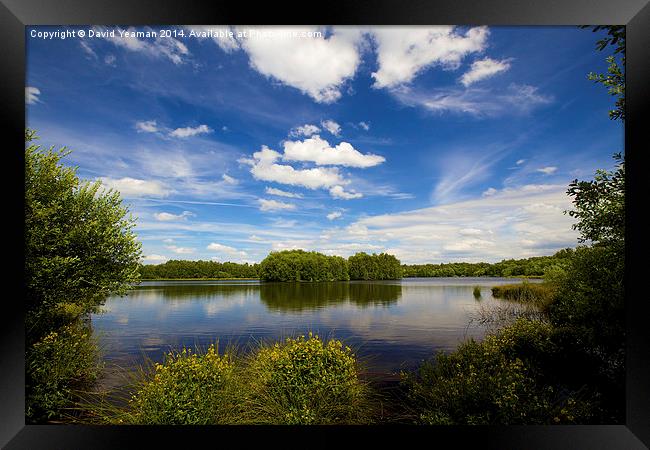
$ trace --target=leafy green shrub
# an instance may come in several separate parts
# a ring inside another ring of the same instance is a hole
[[[322,341],[318,336],[310,333],[308,337],[288,338],[283,344],[277,343],[272,346],[263,346],[254,356],[249,368],[249,381],[251,390],[250,405],[250,412],[254,421],[259,423],[302,424],[362,423],[367,421],[368,399],[366,386],[358,379],[356,359],[351,349],[337,340]]]
[[[476,298],[480,298],[481,296],[481,290],[479,286],[475,286],[473,289],[473,296]]]
[[[579,423],[588,419],[592,413],[592,405],[575,394],[543,382],[541,362],[556,351],[552,338],[553,328],[547,323],[520,319],[514,324],[486,337],[481,343],[471,340],[462,344],[450,354],[439,353],[434,360],[426,361],[415,374],[403,374],[403,382],[408,391],[409,407],[416,422],[428,424],[524,424]]]
[[[163,364],[155,364],[154,369],[141,384],[129,403],[128,413],[117,417],[116,423],[125,423],[167,425],[173,424],[192,425],[229,423],[231,418],[236,413],[237,403],[233,381],[234,364],[228,354],[219,355],[215,345],[210,345],[204,354],[196,354],[186,348],[179,352],[169,352]]]
[[[43,338],[29,347],[26,356],[26,417],[28,422],[41,421],[61,418],[64,409],[73,407],[77,396],[76,391],[89,385],[97,379],[101,365],[96,343],[89,328],[80,322],[76,322],[64,326],[58,330],[50,332]]]

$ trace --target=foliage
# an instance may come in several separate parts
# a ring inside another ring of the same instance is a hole
[[[40,340],[33,344],[27,354],[26,361],[26,390],[29,394],[26,410],[26,417],[29,422],[36,422],[59,417],[64,409],[70,405],[71,399],[76,397],[76,391],[92,383],[98,377],[101,366],[97,346],[90,327],[76,321],[62,327],[57,331],[52,331]]]
[[[25,134],[27,146],[25,156],[25,274],[27,293],[27,327],[30,340],[37,340],[53,329],[69,321],[71,317],[60,312],[73,313],[78,316],[93,310],[110,294],[125,292],[129,282],[137,280],[137,268],[140,255],[140,246],[132,229],[136,223],[132,217],[126,217],[128,209],[122,205],[119,193],[112,191],[100,191],[100,183],[81,182],[73,169],[60,164],[62,158],[69,154],[64,148],[56,152],[53,148],[45,151],[30,142],[36,138],[33,131],[27,130]]]
[[[403,265],[404,277],[478,277],[483,276],[500,277],[523,276],[544,276],[547,272],[556,268],[565,266],[573,250],[568,248],[559,251],[550,256],[533,257],[519,260],[511,259],[492,264],[483,262],[477,263],[467,263],[463,262],[455,263],[408,265]]]
[[[400,262],[395,256],[385,253],[370,255],[364,252],[360,252],[348,258],[349,268],[349,276],[351,280],[375,280],[398,279],[402,279],[402,268]]]
[[[96,350],[94,342],[83,329],[89,313],[96,311],[108,294],[124,294],[131,281],[136,281],[140,247],[132,230],[135,222],[121,202],[119,192],[100,190],[100,183],[83,182],[76,175],[76,169],[64,166],[60,161],[70,153],[65,148],[55,151],[53,147],[45,151],[31,142],[37,139],[34,131],[26,129],[25,134],[25,267],[26,304],[26,408],[28,421],[40,421],[57,418],[57,412],[73,401],[73,390],[94,379]]]
[[[261,423],[286,424],[309,424],[362,423],[368,420],[366,413],[368,400],[366,386],[358,379],[356,359],[351,349],[337,340],[324,341],[310,332],[308,337],[288,338],[283,344],[277,343],[272,346],[263,346],[255,355],[250,365],[251,404],[250,409],[255,421]]]
[[[242,264],[230,262],[205,261],[169,260],[164,263],[156,265],[140,265],[139,270],[141,279],[196,279],[219,278],[258,278],[258,264],[250,264],[246,263]]]
[[[348,273],[348,263],[344,258],[337,256],[328,256],[314,251],[308,252],[301,250],[287,250],[278,252],[272,252],[259,264],[259,275],[262,280],[267,281],[307,281],[311,282],[330,281],[345,281],[350,279]]]
[[[607,30],[607,36],[597,42],[596,46],[597,50],[602,51],[610,45],[615,46],[614,54],[607,57],[606,60],[608,64],[607,75],[592,72],[588,74],[588,79],[607,87],[609,94],[616,97],[615,109],[609,111],[609,117],[613,120],[625,121],[625,75],[624,71],[625,65],[625,26],[615,25],[603,26],[593,26],[593,32],[597,32],[603,30]],[[622,55],[618,62],[614,55]]]
[[[215,345],[210,345],[205,353],[197,354],[188,349],[168,353],[163,364],[155,364],[153,372],[147,376],[131,399],[127,413],[116,417],[115,423],[153,424],[158,425],[197,425],[229,423],[237,408],[237,397],[234,382],[234,364],[229,355],[219,355]]]
[[[456,351],[447,355],[441,352],[435,358],[424,363],[415,374],[403,374],[403,384],[408,390],[409,407],[416,422],[428,424],[532,424],[579,423],[589,418],[592,413],[592,405],[573,393],[566,394],[560,389],[544,382],[544,375],[538,368],[543,366],[540,362],[556,352],[552,337],[552,327],[544,322],[519,319],[514,324],[486,337],[482,342],[470,340],[460,345]]]
[[[574,197],[573,201],[575,209],[567,212],[570,216],[579,220],[572,226],[581,233],[579,240],[583,242],[590,241],[597,244],[623,246],[625,231],[625,168],[624,157],[619,153],[614,155],[614,159],[618,162],[614,171],[597,170],[593,180],[589,181],[582,181],[574,180],[569,186],[568,195]]]

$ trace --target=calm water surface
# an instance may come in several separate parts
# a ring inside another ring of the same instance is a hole
[[[439,350],[452,351],[467,337],[483,337],[485,330],[472,321],[480,307],[503,302],[492,297],[490,288],[497,285],[514,283],[522,280],[498,278],[410,278],[396,281],[311,283],[262,283],[258,281],[159,281],[143,282],[124,297],[111,297],[106,301],[103,314],[93,315],[92,322],[105,356],[107,367],[134,367],[146,358],[162,362],[164,353],[173,348],[203,346],[218,341],[221,352],[229,342],[245,346],[258,341],[273,341],[312,331],[322,336],[339,338],[356,350],[358,356],[367,362],[370,372],[386,374],[413,367]],[[481,298],[475,299],[473,295],[474,286],[481,286]]]

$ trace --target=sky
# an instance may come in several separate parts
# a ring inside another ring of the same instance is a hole
[[[587,79],[588,72],[606,72],[608,51],[596,51],[595,43],[604,33],[573,27],[412,26],[404,27],[90,26],[26,27],[26,126],[36,130],[42,147],[66,147],[73,152],[63,160],[84,180],[101,181],[105,188],[119,191],[137,224],[134,230],[142,244],[143,262],[156,264],[172,259],[259,262],[271,251],[301,248],[346,257],[359,251],[394,254],[405,264],[491,261],[547,255],[578,244],[573,219],[563,212],[573,207],[566,191],[572,179],[591,179],[596,169],[612,169],[614,153],[623,151],[623,125],[607,117],[615,101],[603,87]]]

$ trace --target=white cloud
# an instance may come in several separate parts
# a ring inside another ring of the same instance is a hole
[[[132,52],[138,52],[156,58],[166,58],[178,65],[184,63],[189,55],[189,51],[185,45],[180,41],[172,37],[167,37],[158,39],[146,38],[140,39],[134,33],[138,32],[135,28],[131,27],[127,29],[116,28],[114,37],[108,36],[105,39],[117,46]],[[93,31],[100,32],[110,31],[105,27],[95,27]],[[149,28],[145,28],[142,32],[154,31]]]
[[[196,127],[192,127],[178,128],[174,130],[170,133],[171,136],[176,137],[184,138],[194,136],[196,135],[209,133],[213,131],[206,125],[203,124]]]
[[[178,254],[190,254],[194,253],[196,249],[192,248],[183,247],[179,247],[174,245],[167,245],[166,248],[171,251]]]
[[[526,185],[499,190],[492,195],[448,204],[393,214],[386,214],[362,218],[339,232],[333,233],[339,240],[364,241],[371,242],[386,239],[391,241],[391,249],[386,249],[406,263],[414,263],[460,261],[478,261],[495,262],[505,258],[521,258],[550,254],[562,248],[576,245],[578,233],[571,227],[575,220],[562,212],[573,205],[567,195],[565,185]],[[489,229],[476,224],[489,223]]]
[[[378,70],[372,74],[375,88],[391,88],[408,83],[421,71],[434,65],[439,65],[446,69],[457,69],[463,57],[469,54],[482,51],[486,46],[489,30],[485,27],[475,27],[468,30],[464,35],[452,26],[444,26],[426,27],[417,26],[413,27],[379,27],[371,30],[377,45],[377,54]]]
[[[300,198],[304,197],[301,194],[284,191],[279,189],[270,187],[266,187],[265,192],[270,195],[274,195],[283,197],[292,198]]]
[[[328,132],[337,137],[341,136],[340,135],[341,129],[340,125],[336,122],[330,119],[322,121],[321,122],[321,126],[327,130]]]
[[[351,167],[365,168],[374,166],[384,162],[385,158],[381,156],[373,154],[362,154],[347,142],[343,142],[333,147],[325,140],[316,135],[303,141],[285,141],[283,145],[284,149],[283,159],[291,161],[307,161],[316,163],[318,165],[341,165]]]
[[[489,196],[494,195],[497,191],[495,188],[491,187],[490,187],[481,194],[484,196]]]
[[[363,129],[366,131],[368,131],[370,128],[370,124],[366,122],[362,121],[357,124]]]
[[[339,211],[335,211],[330,213],[326,216],[328,220],[334,220],[338,218],[342,217],[342,213]]]
[[[223,174],[222,177],[223,181],[228,184],[232,185],[236,185],[238,184],[238,180],[226,174]]]
[[[123,196],[130,197],[140,197],[145,196],[160,197],[164,197],[170,194],[171,190],[161,182],[154,180],[148,180],[136,179],[129,177],[125,177],[118,179],[107,177],[100,177],[99,179],[105,187],[119,191]]]
[[[307,137],[320,132],[320,128],[314,125],[310,124],[305,124],[305,125],[293,128],[290,132],[289,135],[293,137],[307,136]]]
[[[180,214],[175,214],[164,212],[154,214],[155,219],[159,221],[174,221],[183,220],[189,217],[195,215],[189,211],[184,211]]]
[[[238,161],[251,166],[251,173],[255,179],[283,184],[298,186],[302,186],[310,189],[327,188],[337,185],[344,185],[350,183],[343,179],[337,168],[329,168],[295,169],[291,166],[278,164],[276,162],[281,156],[279,153],[263,145],[261,150],[254,153],[252,159],[243,158]]]
[[[435,89],[427,91],[414,90],[406,87],[390,91],[393,96],[407,106],[419,106],[436,113],[464,113],[479,116],[492,116],[508,114],[526,113],[537,106],[552,103],[553,97],[539,94],[536,87],[511,83],[505,90],[499,91],[475,88],[460,89],[450,88]]]
[[[135,123],[135,127],[138,132],[142,132],[153,133],[158,131],[157,123],[156,120],[151,120],[147,121],[138,121]]]
[[[274,200],[262,199],[258,199],[260,206],[260,210],[263,211],[289,210],[295,210],[297,205],[293,204],[287,203]]]
[[[265,27],[252,29],[254,33],[248,37],[238,38],[239,45],[249,55],[251,67],[261,73],[284,84],[298,89],[320,103],[331,103],[341,98],[341,90],[346,81],[354,76],[360,61],[357,43],[361,36],[361,33],[340,32],[334,28],[332,35],[326,36],[325,29],[317,27]],[[312,33],[321,31],[321,37],[294,37],[291,33]],[[236,32],[251,31],[251,28],[238,28]]]
[[[466,87],[480,80],[491,77],[501,72],[507,71],[510,67],[510,60],[508,59],[499,61],[486,57],[486,58],[473,62],[469,71],[464,74],[460,79],[460,82]]]
[[[40,102],[39,97],[41,93],[40,89],[35,87],[26,87],[25,90],[25,100],[27,104],[34,104]]]
[[[331,196],[335,198],[344,199],[346,200],[359,198],[363,197],[363,194],[355,192],[354,191],[350,192],[345,191],[342,186],[337,185],[332,187],[329,191]]]
[[[547,175],[553,174],[557,169],[557,167],[553,166],[549,166],[545,167],[537,169],[537,172],[540,172]]]
[[[228,254],[235,255],[245,256],[246,252],[242,251],[230,246],[224,245],[219,243],[211,242],[206,248],[209,250]]]
[[[516,165],[520,165],[524,163],[525,161],[525,159],[520,159],[516,161]]]
[[[149,262],[153,263],[154,262],[162,262],[168,260],[167,256],[155,254],[150,254],[152,255],[147,255],[142,258],[143,263],[144,262]]]

